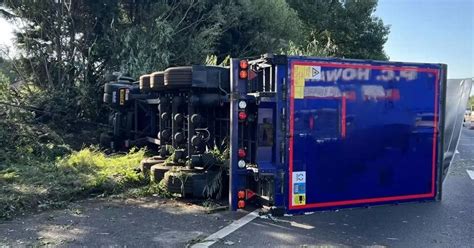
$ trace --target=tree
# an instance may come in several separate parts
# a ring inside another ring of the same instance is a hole
[[[389,27],[384,25],[381,19],[373,15],[377,5],[377,0],[346,0],[342,1],[336,0],[325,1],[303,0],[288,0],[290,6],[296,10],[303,23],[307,41],[311,41],[315,40],[322,44],[329,44],[334,45],[335,49],[330,55],[340,57],[363,59],[373,59],[386,60],[388,58],[383,49],[384,45],[387,40],[389,32]]]
[[[100,109],[100,78],[107,68],[112,46],[110,37],[114,29],[107,28],[117,17],[117,1],[113,0],[100,1],[100,3],[93,1],[69,1],[63,0],[45,1],[24,0],[20,1],[6,0],[1,3],[10,12],[10,16],[18,23],[21,28],[16,34],[16,45],[19,50],[19,57],[15,62],[23,80],[37,86],[41,93],[33,95],[35,104],[41,108],[51,112],[65,113],[68,117],[92,119],[99,115]],[[69,118],[58,118],[67,122]]]
[[[261,0],[257,1],[247,0],[237,0],[235,1],[227,1],[226,6],[231,6],[226,9],[226,16],[229,20],[219,41],[217,51],[218,57],[222,58],[228,55],[235,57],[240,57],[257,56],[264,53],[273,52],[278,53],[281,49],[286,50],[289,46],[291,41],[301,44],[303,36],[302,30],[303,24],[299,18],[295,10],[291,8],[285,0]]]
[[[241,57],[257,56],[266,52],[300,54],[341,57],[386,59],[383,48],[389,30],[379,19],[373,16],[376,5],[376,0],[359,1],[355,0],[338,1],[286,0],[167,0],[163,1],[149,0],[103,0],[99,1],[81,0],[0,0],[1,15],[19,23],[19,30],[16,34],[16,45],[20,52],[17,60],[11,61],[22,81],[33,84],[38,90],[32,93],[31,102],[40,109],[63,114],[57,121],[62,125],[77,119],[101,120],[103,108],[101,98],[102,88],[107,72],[120,71],[135,77],[177,65],[201,64],[205,62],[207,55],[214,54],[220,60],[228,56]]]
[[[157,2],[137,1],[123,6],[127,15],[122,15],[120,22],[121,33],[117,35],[119,47],[118,53],[120,68],[135,76],[164,69],[170,65],[178,65],[198,63],[202,63],[208,54],[214,53],[217,41],[223,32],[227,21],[223,12],[226,7],[220,1],[202,0],[185,0],[181,1]]]

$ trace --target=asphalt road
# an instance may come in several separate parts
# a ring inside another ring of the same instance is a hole
[[[474,181],[469,176],[466,170],[474,170],[474,131],[464,128],[458,148],[459,153],[455,157],[448,176],[444,183],[443,198],[441,202],[409,203],[398,205],[388,205],[369,208],[348,209],[336,211],[318,212],[308,215],[290,216],[273,219],[258,218],[239,229],[211,247],[223,247],[231,245],[235,247],[268,247],[291,246],[303,247],[308,246],[378,246],[401,247],[474,247]]]
[[[46,211],[32,215],[16,218],[11,221],[0,222],[0,247],[38,247],[42,246],[55,247],[184,247],[206,237],[228,225],[234,220],[242,217],[246,213],[225,211],[209,215],[204,207],[170,199],[164,199],[157,197],[151,197],[140,199],[128,199],[108,197],[101,199],[90,199],[73,203],[66,209]]]
[[[474,247],[474,180],[470,179],[466,170],[474,170],[474,130],[464,129],[455,160],[444,183],[443,201],[438,202],[412,203],[335,211],[317,212],[310,215],[290,216],[270,219],[257,218],[215,243],[212,247],[272,247],[355,246],[424,247]],[[32,246],[89,247],[106,246],[151,247],[184,247],[194,243],[198,243],[213,233],[233,226],[231,223],[245,215],[244,211],[233,212],[227,211],[210,214],[203,207],[181,201],[162,199],[158,197],[150,197],[142,199],[125,199],[119,198],[91,199],[71,204],[67,209],[48,211],[16,218],[12,221],[0,222],[0,247],[7,246],[16,247]]]

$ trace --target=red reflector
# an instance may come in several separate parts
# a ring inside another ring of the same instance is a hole
[[[238,192],[238,199],[244,199],[246,195],[245,191],[241,191],[243,190],[239,191]]]
[[[241,69],[247,69],[248,67],[248,61],[246,60],[240,60],[240,61],[239,65]]]
[[[248,73],[248,79],[251,80],[252,80],[257,77],[258,74],[251,70],[249,70]]]
[[[245,206],[245,201],[243,200],[239,200],[238,203],[238,208],[244,208]]]
[[[245,120],[247,118],[247,114],[244,112],[239,112],[238,118],[241,120]]]
[[[239,74],[240,79],[247,79],[248,75],[248,72],[245,70],[241,70]]]
[[[312,114],[309,119],[309,127],[312,131],[314,128],[314,117]]]
[[[256,193],[248,189],[246,191],[246,199],[249,199],[255,196],[256,194]]]
[[[243,158],[246,157],[246,153],[244,149],[240,148],[238,151],[239,158]]]

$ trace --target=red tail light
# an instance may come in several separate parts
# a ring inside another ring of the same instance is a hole
[[[238,203],[238,208],[239,208],[242,209],[240,208],[245,208],[245,201],[243,200],[239,200]]]

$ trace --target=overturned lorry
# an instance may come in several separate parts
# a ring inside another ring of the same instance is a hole
[[[196,65],[185,67],[172,67],[163,71],[141,76],[138,81],[127,77],[116,76],[104,86],[104,101],[112,108],[109,121],[114,130],[101,136],[101,141],[113,149],[126,149],[133,146],[146,146],[157,155],[142,161],[142,172],[152,175],[153,180],[164,182],[169,191],[193,197],[210,197],[228,191],[230,209],[244,208],[249,201],[265,205],[280,213],[302,212],[315,210],[410,201],[440,200],[443,182],[453,156],[461,130],[463,114],[471,86],[471,80],[460,80],[449,82],[446,78],[447,65],[290,56],[267,54],[257,58],[232,59],[228,67]],[[186,180],[172,180],[184,176]]]

